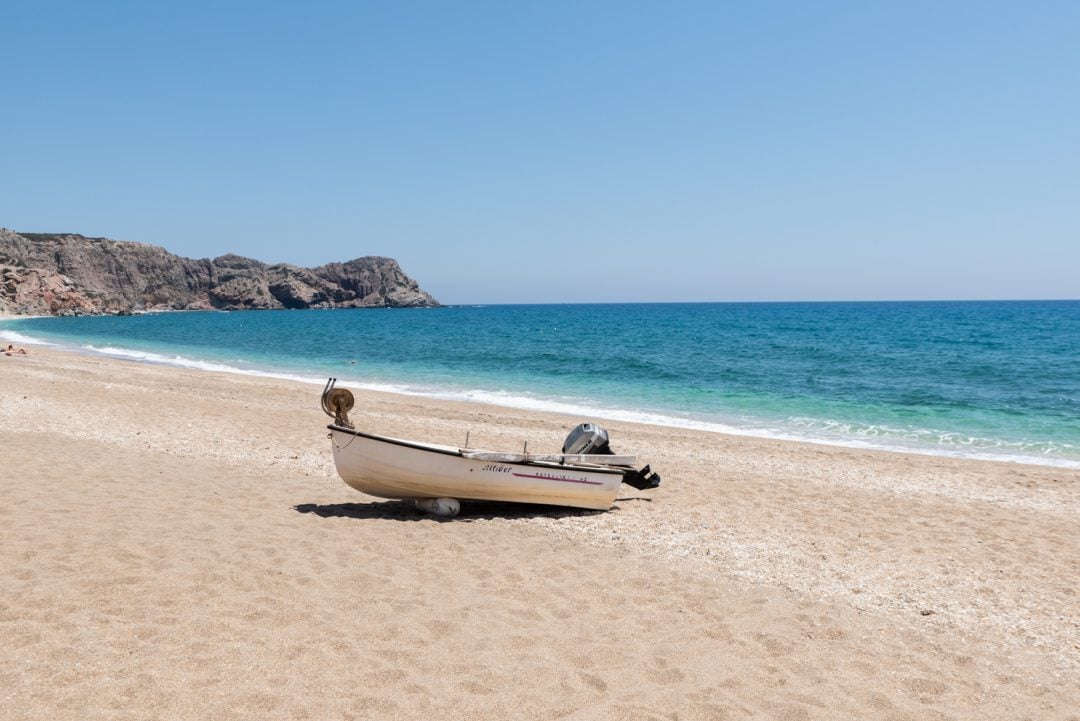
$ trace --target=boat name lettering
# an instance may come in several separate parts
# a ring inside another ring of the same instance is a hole
[[[540,479],[560,481],[573,481],[577,482],[581,480],[565,476],[552,474],[552,473],[541,472],[534,476],[535,477]]]
[[[499,473],[508,473],[512,472],[512,467],[510,466],[495,464],[488,464],[482,467],[482,471],[489,471]]]

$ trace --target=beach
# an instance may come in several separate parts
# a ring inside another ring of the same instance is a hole
[[[460,517],[444,520],[421,514],[408,503],[370,498],[347,487],[335,474],[317,386],[286,380],[182,369],[33,347],[27,357],[0,357],[0,469],[3,585],[0,596],[0,719],[250,718],[325,719],[1080,719],[1080,470],[846,448],[604,420],[616,451],[635,454],[664,476],[662,487],[645,493],[626,487],[609,513],[492,503],[464,504]],[[558,449],[570,428],[587,418],[370,391],[355,391],[358,429],[441,443],[510,451]]]

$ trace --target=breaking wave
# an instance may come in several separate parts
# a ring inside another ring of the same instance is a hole
[[[0,338],[12,343],[49,345],[138,362],[322,384],[328,375],[351,387],[577,416],[832,445],[1080,468],[1080,433],[1073,422],[1080,410],[1080,370],[1071,362],[1080,348],[1080,302],[1035,303],[725,304],[574,306],[457,306],[426,312],[271,311],[223,313],[175,313],[129,317],[0,319]]]

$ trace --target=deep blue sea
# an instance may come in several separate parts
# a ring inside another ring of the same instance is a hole
[[[354,385],[431,396],[567,412],[585,420],[610,418],[818,442],[1080,467],[1080,301],[986,302],[756,303],[465,306],[430,309],[391,309],[161,313],[122,317],[36,318],[0,320],[0,337],[7,342],[40,341],[91,352],[191,367],[297,377],[321,383],[330,375]]]

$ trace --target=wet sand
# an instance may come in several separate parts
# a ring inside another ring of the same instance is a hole
[[[506,504],[467,504],[452,521],[422,515],[407,503],[369,498],[345,486],[334,472],[317,386],[263,378],[184,370],[33,348],[27,357],[0,357],[0,529],[0,696],[0,719],[336,719],[1080,719],[1080,472],[1047,467],[849,449],[605,421],[617,451],[636,454],[663,474],[664,486],[644,493],[628,487],[607,513]],[[361,429],[443,443],[507,450],[557,450],[577,417],[359,391],[353,416]]]

